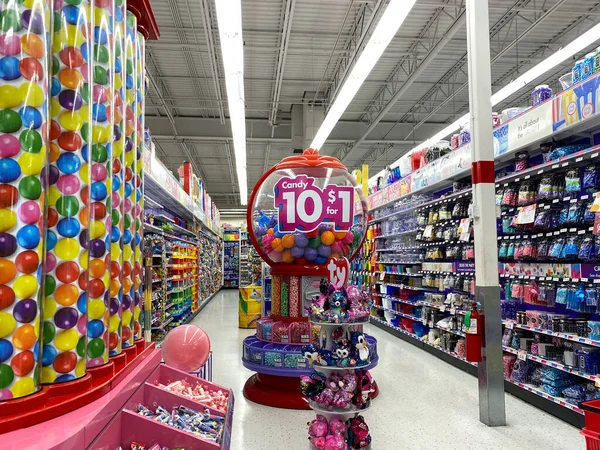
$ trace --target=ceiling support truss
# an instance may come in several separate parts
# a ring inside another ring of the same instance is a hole
[[[279,102],[286,59],[293,19],[295,4],[296,0],[283,0],[283,8],[281,22],[281,34],[279,44],[279,51],[275,66],[276,68],[272,92],[273,101],[269,117],[269,121],[271,125],[276,125],[279,106]]]

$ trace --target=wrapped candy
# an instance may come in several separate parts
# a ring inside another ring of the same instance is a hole
[[[159,383],[156,384],[159,387],[169,391],[189,398],[192,400],[225,412],[227,411],[227,408],[229,393],[221,390],[211,390],[206,386],[204,386],[200,383],[193,387],[187,380],[179,380],[166,385]]]

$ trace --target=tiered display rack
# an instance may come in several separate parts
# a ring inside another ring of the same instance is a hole
[[[504,298],[502,302],[505,333],[505,364],[512,365],[517,358],[519,366],[519,377],[509,369],[505,370],[505,390],[577,426],[583,426],[583,416],[578,401],[549,393],[537,377],[535,368],[559,371],[569,375],[568,383],[587,383],[588,395],[598,396],[598,368],[589,362],[600,355],[600,338],[591,324],[600,321],[593,294],[594,284],[600,280],[596,256],[582,258],[580,253],[565,257],[538,257],[529,252],[545,240],[577,238],[593,244],[594,216],[589,210],[600,188],[596,179],[586,191],[583,187],[583,171],[599,161],[600,147],[593,146],[600,120],[599,112],[585,108],[588,96],[595,97],[600,74],[595,75],[494,129],[497,198],[499,222],[500,280]],[[370,229],[375,245],[369,276],[376,303],[373,308],[372,323],[472,373],[476,373],[475,364],[466,362],[461,342],[464,337],[463,316],[473,299],[474,265],[470,224],[466,221],[471,194],[469,177],[471,149],[468,143],[369,197]],[[522,294],[529,291],[532,282],[548,286],[547,291],[555,294],[562,290],[585,293],[587,303],[576,310],[571,306],[539,299],[535,290],[533,299]],[[547,175],[564,180],[566,171],[571,171],[572,190],[542,199],[537,198],[537,183]],[[539,215],[564,209],[581,207],[579,219],[567,219],[565,225],[547,226],[532,225]],[[528,182],[536,186],[533,197],[518,204],[504,205],[506,198],[519,197],[518,189]],[[582,145],[550,153],[548,160],[542,159],[540,144],[553,142],[557,148],[575,144]],[[528,151],[528,167],[513,167],[511,159],[520,151]],[[449,276],[463,284],[450,289],[442,281]],[[457,214],[448,213],[460,202],[466,207]],[[513,216],[528,227],[509,226]],[[511,245],[523,252],[515,259],[510,252]],[[462,178],[467,182],[453,189],[453,182]],[[553,345],[545,344],[551,337],[560,339]],[[518,331],[517,340],[511,340],[511,334]],[[521,371],[532,370],[521,379]],[[444,220],[439,220],[439,211],[443,211]],[[435,339],[428,338],[436,328]],[[522,289],[512,287],[521,282]]]
[[[224,274],[223,287],[234,287],[236,288],[240,286],[240,258],[241,254],[240,239],[240,232],[239,228],[232,229],[227,227],[224,231],[223,254],[223,262]]]

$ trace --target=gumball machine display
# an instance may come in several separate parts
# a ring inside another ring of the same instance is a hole
[[[247,215],[250,239],[262,259],[271,266],[272,282],[272,308],[270,316],[259,319],[256,335],[246,338],[243,345],[243,365],[256,372],[245,384],[244,394],[249,400],[269,406],[297,409],[308,409],[308,403],[298,388],[298,376],[310,374],[311,364],[301,348],[306,345],[317,344],[324,326],[311,324],[308,317],[314,299],[326,294],[329,288],[327,277],[327,262],[329,258],[346,258],[351,261],[360,249],[365,237],[367,218],[366,200],[357,182],[338,159],[321,155],[315,149],[306,149],[303,154],[286,158],[266,172],[257,183],[251,195]],[[376,340],[366,336],[365,344],[376,354]]]

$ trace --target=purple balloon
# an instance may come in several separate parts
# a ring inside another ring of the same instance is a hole
[[[136,291],[134,295],[134,303],[136,306],[139,305],[139,304],[141,300],[141,295]]]
[[[27,299],[20,301],[14,306],[13,313],[14,318],[19,322],[24,323],[29,323],[33,321],[36,317],[37,313],[37,305],[35,301],[31,299]]]
[[[110,315],[113,315],[117,314],[119,307],[119,302],[117,298],[111,298],[110,301]]]
[[[60,172],[58,168],[54,165],[50,165],[49,170],[49,184],[54,186],[57,182],[60,176]]]
[[[122,308],[122,310],[128,310],[131,304],[131,297],[128,295],[123,295]]]
[[[54,321],[56,326],[63,329],[68,329],[72,328],[77,325],[78,314],[76,309],[71,307],[64,307],[57,311],[54,316]]]
[[[327,245],[323,244],[320,244],[317,251],[318,251],[318,255],[324,257],[328,257],[331,253],[331,247]]]
[[[299,258],[303,256],[305,251],[304,248],[300,247],[299,247],[295,245],[291,249],[291,253],[294,258]]]
[[[83,104],[83,100],[80,94],[73,90],[68,89],[61,92],[58,97],[59,102],[62,107],[70,111],[79,110]]]
[[[106,251],[106,246],[103,240],[99,239],[93,239],[90,243],[90,256],[98,258],[103,257]]]
[[[17,248],[17,242],[16,237],[8,233],[0,233],[0,257],[5,257],[10,256],[16,252]]]
[[[87,229],[83,229],[85,230],[82,230],[79,236],[79,242],[82,248],[87,249],[88,249],[89,245],[89,230]]]
[[[133,145],[131,138],[127,137],[126,137],[125,144],[125,148],[126,152],[132,151]]]
[[[295,236],[295,245],[302,248],[306,247],[308,244],[308,238],[306,234],[304,233],[296,233]]]
[[[317,257],[318,256],[317,251],[316,249],[310,247],[305,249],[304,257],[309,261],[314,261]]]
[[[25,10],[22,14],[22,23],[24,27],[31,33],[40,34],[44,31],[44,21],[43,17],[39,13],[29,10]]]
[[[121,139],[122,133],[121,129],[118,125],[114,125],[113,130],[113,135],[114,141],[118,141]]]

